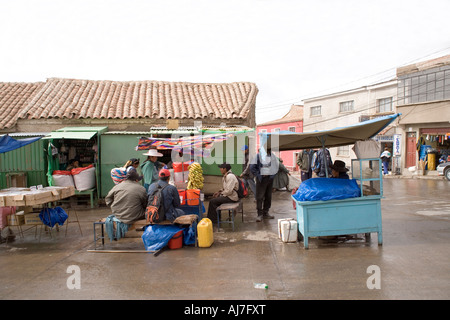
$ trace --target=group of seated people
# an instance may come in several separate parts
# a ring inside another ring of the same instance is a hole
[[[178,191],[176,187],[168,183],[170,178],[170,171],[167,169],[161,169],[159,172],[159,180],[150,185],[148,193],[145,188],[139,181],[143,178],[138,175],[137,170],[128,170],[125,179],[110,190],[105,199],[106,205],[111,208],[112,214],[121,222],[129,225],[139,220],[145,219],[145,213],[147,206],[148,198],[148,194],[152,194],[160,185],[163,188],[162,193],[162,197],[165,219],[173,222],[176,218],[185,214],[180,208],[180,200]]]
[[[106,205],[111,208],[112,214],[117,220],[126,225],[130,225],[139,220],[145,219],[145,215],[148,199],[148,195],[153,193],[159,186],[163,188],[162,193],[162,198],[165,216],[165,219],[172,222],[178,217],[186,214],[180,207],[181,206],[179,194],[177,188],[169,183],[170,173],[169,169],[161,169],[159,172],[159,180],[150,185],[148,190],[139,182],[142,178],[132,166],[129,166],[124,180],[112,188],[105,199]],[[237,192],[239,183],[234,173],[232,173],[230,164],[224,164],[219,165],[222,176],[222,189],[214,194],[212,198],[209,202],[208,213],[207,215],[214,223],[217,218],[216,209],[223,203],[235,202],[239,200]],[[347,169],[344,162],[337,160],[331,166],[333,178],[339,178],[348,179]]]

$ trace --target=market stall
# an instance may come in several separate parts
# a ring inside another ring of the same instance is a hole
[[[202,191],[204,184],[203,169],[199,162],[193,161],[202,157],[206,151],[209,155],[209,149],[213,144],[213,140],[203,141],[203,136],[193,136],[178,138],[166,138],[140,137],[136,150],[148,150],[153,148],[159,151],[169,151],[171,155],[168,161],[166,161],[165,166],[171,172],[170,183],[176,187],[179,193],[181,208],[186,214],[197,214],[200,221],[205,210],[203,203],[204,195]],[[220,137],[216,137],[218,141],[223,141],[227,137],[223,135]],[[189,150],[189,154],[186,154],[186,150]]]
[[[47,174],[49,186],[71,186],[75,188],[75,196],[81,196],[88,195],[91,208],[95,207],[95,199],[99,198],[100,187],[101,181],[99,172],[100,162],[99,152],[100,146],[100,141],[99,136],[103,133],[107,131],[107,127],[65,127],[52,132],[42,139],[47,141],[46,150],[48,169]]]
[[[29,188],[10,188],[0,190],[1,228],[8,226],[12,226],[17,227],[21,236],[23,236],[23,231],[22,227],[28,227],[47,226],[52,228],[57,224],[62,226],[69,216],[59,207],[51,208],[52,204],[63,199],[73,196],[76,190],[72,187],[48,187],[34,186]]]
[[[328,236],[364,233],[369,237],[371,232],[378,232],[378,244],[382,245],[381,199],[383,195],[382,190],[381,162],[379,155],[353,160],[351,168],[352,178],[349,183],[357,186],[356,193],[346,192],[342,194],[339,190],[347,190],[353,186],[343,184],[342,179],[318,178],[309,179],[299,187],[310,185],[317,181],[319,185],[331,183],[324,188],[312,188],[316,194],[321,194],[321,198],[301,198],[299,194],[291,195],[296,207],[299,238],[303,238],[305,248],[308,248],[308,238],[316,236]],[[265,134],[261,137],[262,145],[266,148],[282,150],[335,147],[367,140],[375,135],[397,118],[400,114],[382,117],[346,127],[308,133],[273,133]],[[298,193],[302,192],[300,187]]]

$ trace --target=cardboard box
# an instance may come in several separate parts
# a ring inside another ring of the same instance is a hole
[[[53,201],[52,200],[53,196],[51,191],[40,190],[38,191],[27,194],[25,194],[25,201],[27,206],[37,205],[49,202]]]
[[[53,201],[59,200],[70,197],[71,196],[75,194],[75,188],[72,186],[65,187],[51,186],[53,187],[48,187],[44,188],[45,191],[49,191],[51,192],[54,199]]]
[[[24,206],[25,204],[24,194],[10,194],[8,195],[3,196],[4,202],[4,206]]]
[[[39,212],[33,212],[31,213],[25,214],[24,217],[25,224],[30,225],[42,225],[43,223],[39,217]]]
[[[12,214],[7,216],[7,224],[10,226],[17,226],[25,224],[24,215],[22,214]]]
[[[43,189],[32,190],[28,188],[13,188],[5,189],[0,191],[0,206],[34,206],[44,204],[50,202],[57,201],[61,199],[69,197],[75,194],[75,187],[48,187]]]

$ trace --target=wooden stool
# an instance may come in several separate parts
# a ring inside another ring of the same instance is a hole
[[[242,214],[242,222],[244,222],[243,211],[243,204],[241,200],[237,201],[239,202],[225,203],[221,205],[216,209],[217,214],[217,218],[218,230],[220,227],[221,219],[221,212],[225,210],[228,211],[229,216],[229,220],[227,221],[222,221],[222,223],[231,223],[232,225],[232,229],[234,232],[234,219],[238,212],[238,210],[240,210]]]

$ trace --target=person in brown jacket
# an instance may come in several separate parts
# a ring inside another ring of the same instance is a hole
[[[105,199],[106,205],[111,208],[112,214],[121,222],[125,224],[131,224],[138,220],[145,219],[145,211],[147,204],[147,194],[146,190],[138,181],[141,179],[135,170],[130,170],[127,174],[126,179],[119,184],[116,185],[110,190]]]
[[[220,170],[223,176],[222,181],[223,188],[214,194],[212,199],[209,202],[207,217],[214,223],[218,222],[217,221],[217,214],[216,209],[222,204],[226,203],[235,202],[239,200],[237,192],[239,185],[237,178],[231,170],[231,164],[224,163],[219,166]]]

